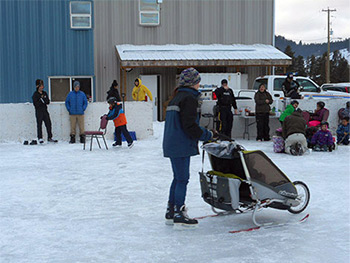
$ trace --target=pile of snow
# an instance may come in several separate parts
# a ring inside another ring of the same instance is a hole
[[[339,50],[340,53],[342,57],[346,59],[347,60],[349,65],[350,65],[350,54],[349,50],[345,48],[346,49],[343,49]]]
[[[349,65],[350,65],[350,53],[348,49],[346,48],[338,50],[341,56],[341,57],[346,59]],[[330,59],[334,58],[333,57],[333,54],[335,53],[331,52],[330,55]]]
[[[201,220],[198,229],[190,231],[175,231],[164,223],[164,216],[172,174],[169,159],[163,158],[162,149],[163,123],[154,123],[154,136],[147,140],[137,141],[132,149],[128,149],[125,145],[121,148],[99,149],[95,143],[92,151],[82,149],[82,144],[70,145],[66,142],[28,147],[18,143],[0,143],[0,234],[0,254],[1,262],[139,262],[349,262],[350,248],[349,159],[350,147],[342,146],[332,153],[314,152],[308,155],[298,157],[272,152],[272,142],[237,140],[249,150],[261,149],[285,172],[292,181],[302,180],[310,187],[311,197],[309,206],[303,214],[293,215],[286,211],[266,209],[257,214],[257,220],[283,222],[297,220],[309,212],[310,218],[306,223],[229,235],[229,231],[253,226],[250,214],[208,218]],[[191,175],[186,202],[189,208],[189,216],[196,217],[211,214],[211,209],[201,198],[198,173],[201,169],[201,155],[191,158]],[[204,170],[210,170],[210,164],[206,157]]]

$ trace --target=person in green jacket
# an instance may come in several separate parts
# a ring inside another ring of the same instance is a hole
[[[291,104],[287,106],[285,110],[281,115],[279,119],[279,120],[283,126],[283,122],[286,117],[290,115],[298,108],[299,104],[300,103],[296,100],[292,100],[294,101],[291,101]]]

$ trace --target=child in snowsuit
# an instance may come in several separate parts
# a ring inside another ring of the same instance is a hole
[[[349,143],[349,117],[344,117],[341,124],[338,126],[337,133],[337,144],[341,144],[348,145]]]
[[[327,151],[329,148],[329,151],[332,151],[333,142],[333,138],[332,135],[328,129],[328,122],[323,122],[325,121],[321,122],[321,129],[318,131],[313,135],[311,143],[315,146],[312,148],[316,151]]]
[[[121,134],[122,132],[128,144],[129,149],[133,146],[133,141],[128,131],[126,126],[127,122],[122,106],[117,100],[115,97],[112,97],[108,99],[109,107],[110,111],[107,115],[107,120],[113,120],[115,127],[115,136],[116,140],[113,144],[113,146],[121,146],[122,144],[122,139]]]

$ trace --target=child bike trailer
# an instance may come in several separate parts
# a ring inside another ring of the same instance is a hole
[[[259,209],[268,207],[277,209],[286,210],[292,213],[297,214],[305,210],[309,202],[310,197],[310,193],[306,184],[300,181],[291,182],[287,176],[261,151],[247,151],[240,145],[233,141],[218,141],[214,142],[206,143],[202,146],[203,151],[202,170],[200,173],[200,181],[202,196],[205,202],[211,205],[214,212],[218,214],[238,213],[244,213],[253,210],[252,219],[255,225],[261,226],[266,224],[259,224],[256,220],[256,213]],[[205,152],[208,153],[210,162],[212,167],[211,171],[203,172],[204,156]],[[218,212],[216,209],[223,210],[227,212]]]

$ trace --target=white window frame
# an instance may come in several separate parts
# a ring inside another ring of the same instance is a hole
[[[159,26],[160,24],[160,4],[157,0],[156,3],[158,6],[158,11],[141,11],[141,1],[143,0],[139,0],[139,24],[142,26]],[[142,23],[142,15],[145,14],[156,14],[158,16],[158,20],[157,23]]]
[[[71,1],[70,4],[70,25],[72,29],[91,29],[92,27],[92,3],[88,1]],[[72,14],[72,3],[90,4],[90,14]],[[75,17],[88,17],[89,19],[89,26],[73,26],[73,18]]]
[[[51,79],[59,79],[63,78],[65,79],[69,79],[70,87],[70,91],[74,90],[73,89],[72,84],[72,79],[79,78],[84,78],[88,79],[89,77],[91,80],[91,102],[94,102],[94,86],[93,77],[91,76],[49,76],[48,79],[48,93],[50,101],[51,101]],[[54,101],[56,102],[51,102],[54,103],[61,103],[65,101]],[[90,102],[89,99],[88,102]]]

